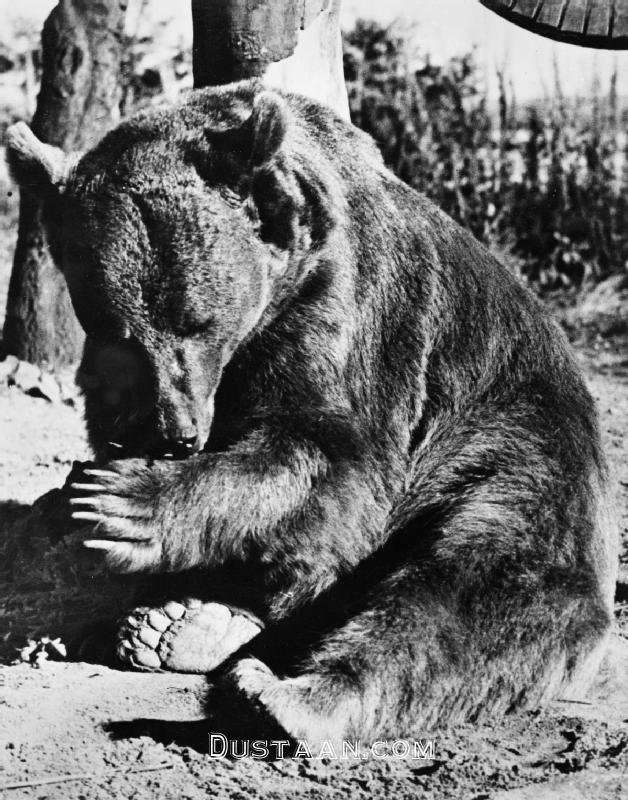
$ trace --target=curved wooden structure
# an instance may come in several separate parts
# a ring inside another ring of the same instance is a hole
[[[604,49],[628,49],[628,0],[480,0],[483,5],[518,25],[539,34],[561,41],[589,47]]]

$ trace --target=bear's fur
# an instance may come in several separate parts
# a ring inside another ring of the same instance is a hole
[[[230,86],[193,92],[175,107],[148,112],[122,123],[76,163],[30,145],[23,127],[10,135],[10,159],[18,179],[48,196],[57,252],[87,339],[80,375],[90,439],[100,466],[75,487],[75,517],[95,523],[91,546],[102,549],[111,567],[127,571],[246,570],[246,590],[267,627],[250,650],[258,657],[233,659],[228,674],[235,687],[262,705],[290,734],[314,738],[412,735],[429,727],[539,704],[581,676],[596,659],[611,624],[617,538],[607,502],[607,478],[593,404],[561,332],[530,294],[471,236],[385,168],[372,140],[325,109],[301,97],[269,93],[254,81]],[[233,583],[233,603],[243,587]]]

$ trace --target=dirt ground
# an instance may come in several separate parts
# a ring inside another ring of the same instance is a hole
[[[196,675],[132,673],[93,664],[46,660],[38,668],[30,663],[12,663],[28,638],[64,636],[74,620],[123,606],[127,587],[104,576],[93,559],[69,543],[52,546],[30,504],[46,491],[62,484],[74,458],[85,459],[86,451],[79,405],[51,402],[0,381],[0,657],[0,798],[138,798],[269,798],[447,798],[528,800],[628,798],[628,607],[628,547],[623,549],[617,598],[618,624],[609,657],[588,696],[558,701],[539,713],[513,716],[496,726],[464,726],[448,733],[425,731],[424,738],[434,738],[434,760],[368,758],[347,760],[304,758],[269,761],[212,759],[199,744],[205,737],[190,738],[185,728],[156,725],[106,726],[140,718],[177,721],[200,720],[206,680]],[[607,450],[616,475],[623,539],[628,544],[628,345],[622,343],[580,350],[579,355],[599,405]]]

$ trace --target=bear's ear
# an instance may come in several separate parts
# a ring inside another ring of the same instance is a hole
[[[271,160],[281,147],[285,138],[288,125],[288,110],[284,98],[273,92],[267,91],[261,93],[255,98],[252,115],[248,122],[253,134],[253,142],[251,160],[254,167],[259,167]]]
[[[6,135],[7,145],[7,161],[11,175],[19,186],[30,191],[35,194],[46,194],[54,190],[61,191],[69,174],[69,160],[61,149],[41,142],[24,122],[18,122],[9,128]]]

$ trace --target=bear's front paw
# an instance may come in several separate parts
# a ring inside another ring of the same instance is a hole
[[[72,483],[70,504],[73,510],[72,516],[74,520],[95,523],[91,537],[83,541],[86,547],[105,551],[107,565],[116,571],[127,572],[158,569],[163,563],[163,539],[158,522],[157,508],[158,500],[164,489],[164,474],[161,466],[138,459],[128,459],[109,463],[105,468],[85,468],[81,482]]]

